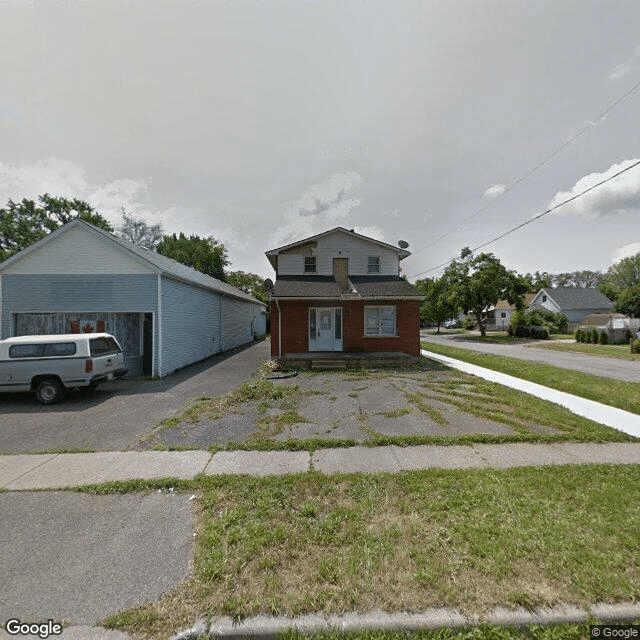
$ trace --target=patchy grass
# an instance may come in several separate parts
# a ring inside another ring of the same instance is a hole
[[[533,362],[501,356],[477,353],[466,349],[431,343],[422,342],[423,349],[461,360],[523,379],[632,412],[640,414],[640,384],[612,379]]]
[[[164,599],[121,614],[110,626],[137,633],[141,638],[168,637],[201,616],[227,615],[238,618],[256,614],[297,615],[312,612],[325,614],[358,611],[421,611],[429,607],[450,606],[469,614],[481,614],[498,605],[552,606],[560,602],[583,606],[596,602],[632,601],[640,597],[640,525],[640,465],[589,465],[501,470],[434,470],[389,474],[323,476],[314,472],[282,477],[199,477],[200,499],[193,579],[176,586]]]
[[[534,345],[535,348],[543,348],[556,351],[585,353],[590,355],[594,355],[619,358],[630,360],[640,360],[640,354],[631,354],[629,344],[615,345],[610,344],[606,345],[582,343],[556,342],[541,342]]]

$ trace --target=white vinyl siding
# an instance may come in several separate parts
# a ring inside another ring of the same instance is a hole
[[[396,336],[396,306],[381,306],[373,307],[364,307],[364,328],[365,336]]]
[[[25,255],[6,268],[5,274],[110,274],[152,274],[155,270],[146,265],[132,254],[114,244],[107,242],[102,237],[79,225],[61,234],[42,251],[35,250]]]
[[[316,246],[312,249],[312,254],[316,259],[316,269],[315,274],[328,276],[333,274],[333,258],[348,258],[349,275],[390,275],[397,276],[399,272],[399,261],[397,252],[366,240],[353,237],[340,231],[328,236],[319,239]],[[304,254],[288,253],[278,255],[278,275],[305,275],[305,258]],[[370,256],[378,257],[379,271],[373,272],[369,270],[369,260]]]

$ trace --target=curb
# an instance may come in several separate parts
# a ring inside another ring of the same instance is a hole
[[[449,608],[432,608],[420,613],[385,613],[380,611],[363,614],[352,613],[341,615],[324,616],[313,614],[293,618],[259,615],[239,621],[228,617],[215,617],[209,627],[208,635],[212,638],[249,638],[253,640],[274,640],[278,635],[288,631],[295,631],[306,635],[335,632],[344,634],[353,632],[378,630],[415,632],[421,629],[458,628],[474,627],[484,623],[502,627],[521,627],[530,625],[581,624],[596,619],[603,623],[620,623],[640,620],[640,602],[615,604],[597,603],[586,608],[582,608],[571,605],[558,605],[554,607],[529,610],[523,608],[511,609],[496,607],[484,616],[466,616],[457,610]],[[194,626],[173,636],[171,640],[194,640],[207,632],[204,620],[200,619]]]

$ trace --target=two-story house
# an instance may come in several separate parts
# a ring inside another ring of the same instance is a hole
[[[399,262],[411,254],[406,250],[339,227],[265,253],[277,274],[270,296],[272,303],[271,330],[272,357],[281,358],[287,354],[313,352],[400,352],[413,356],[420,355],[419,305],[422,298],[414,286],[400,276]]]

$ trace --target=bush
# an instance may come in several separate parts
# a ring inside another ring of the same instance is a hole
[[[580,342],[579,343],[584,341],[584,333],[582,329],[578,327],[575,331],[574,337],[575,337],[576,342]]]
[[[640,353],[640,338],[639,338],[635,339],[632,343],[631,350],[632,353]]]
[[[608,339],[608,335],[606,331],[601,331],[599,337],[599,344],[604,345],[608,344],[609,340]]]
[[[514,329],[512,325],[509,325],[507,332],[509,336],[513,336],[514,334]]]
[[[599,338],[599,333],[595,326],[591,328],[590,332],[591,336],[591,343],[596,344],[598,344]]]
[[[471,330],[475,328],[476,324],[475,320],[469,317],[466,317],[462,323],[462,326],[464,329]]]
[[[628,344],[629,342],[633,340],[633,335],[631,331],[627,328],[626,330],[624,342]]]

